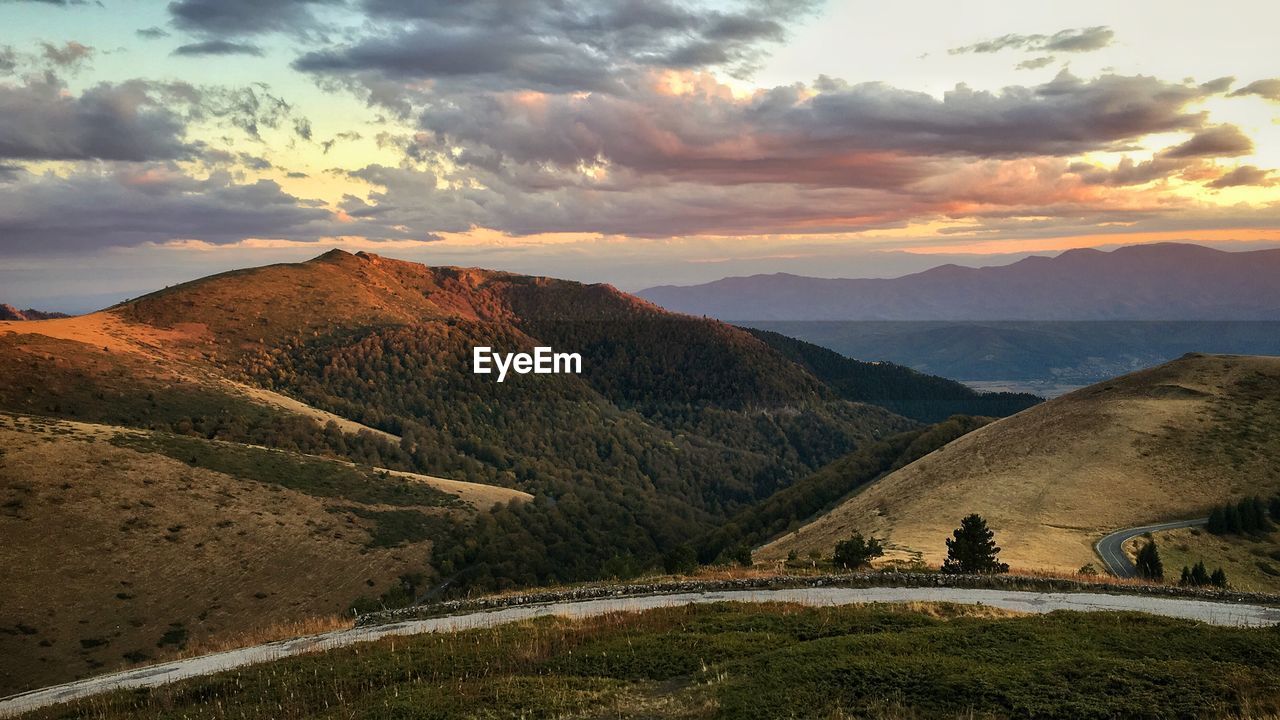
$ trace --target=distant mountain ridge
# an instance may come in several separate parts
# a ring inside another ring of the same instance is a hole
[[[948,321],[1008,320],[1280,320],[1280,249],[1228,252],[1193,244],[1160,243],[1124,247],[1108,252],[1092,249],[1069,250],[1055,257],[1033,256],[1008,265],[976,268],[947,265],[893,279],[829,279],[780,274],[728,278],[696,286],[658,286],[636,293],[641,297],[674,311],[726,320],[925,320]]]
[[[55,312],[45,312],[29,308],[25,310],[21,310],[9,304],[0,304],[0,321],[26,321],[65,318],[70,316],[63,313]]]

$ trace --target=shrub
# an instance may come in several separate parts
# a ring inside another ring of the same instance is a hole
[[[866,538],[859,532],[855,531],[850,538],[836,544],[833,560],[836,566],[848,569],[855,569],[869,564],[873,560],[884,555],[882,543],[879,539],[874,537]]]

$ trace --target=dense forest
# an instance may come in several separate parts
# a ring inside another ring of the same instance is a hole
[[[788,358],[806,368],[845,399],[879,405],[901,415],[924,422],[938,422],[957,414],[998,417],[1010,415],[1042,402],[1042,398],[1026,393],[980,393],[956,381],[922,373],[907,367],[888,362],[865,362],[849,358],[829,349],[767,330],[746,329],[751,333]]]
[[[312,261],[232,272],[169,288],[110,310],[126,322],[193,330],[175,351],[181,370],[141,355],[29,338],[0,352],[23,359],[8,372],[0,366],[0,401],[4,408],[284,449],[524,490],[535,499],[456,517],[431,529],[436,577],[453,593],[632,574],[661,566],[672,551],[696,551],[703,562],[743,556],[746,548],[824,508],[921,448],[931,449],[977,421],[959,419],[926,434],[918,420],[942,420],[954,413],[1002,415],[1024,407],[1032,398],[979,396],[955,383],[891,366],[852,361],[820,348],[766,333],[753,334],[718,321],[675,315],[605,285],[592,285],[463,268],[436,268],[336,250]],[[479,345],[510,353],[545,346],[583,356],[581,375],[509,375],[504,383],[470,372],[471,350]],[[276,391],[394,436],[355,434],[252,402],[219,384],[195,381],[206,364],[231,378]]]
[[[856,447],[909,428],[911,423],[879,408],[842,401],[806,373],[761,345],[746,352],[735,344],[757,342],[732,331],[725,342],[705,339],[724,326],[654,316],[635,323],[541,321],[537,343],[574,348],[584,354],[583,376],[510,376],[504,384],[465,371],[473,345],[529,349],[534,339],[508,323],[455,320],[388,327],[286,345],[248,362],[258,382],[403,438],[401,448],[421,471],[453,478],[516,486],[535,495],[534,502],[501,507],[459,526],[436,544],[435,565],[458,591],[632,574],[658,565],[663,554]]]

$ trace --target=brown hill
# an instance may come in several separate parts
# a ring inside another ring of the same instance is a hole
[[[41,320],[70,317],[63,313],[53,312],[45,312],[29,308],[25,310],[20,310],[12,305],[4,304],[0,304],[0,321],[26,321]]]
[[[423,589],[441,585],[453,592],[629,574],[660,565],[665,552],[700,535],[733,513],[861,444],[915,425],[886,410],[843,400],[815,377],[746,332],[715,321],[677,316],[608,287],[465,268],[438,268],[336,250],[310,261],[236,271],[174,286],[88,316],[0,324],[0,416],[18,417],[4,428],[6,454],[0,458],[0,523],[7,566],[25,563],[0,611],[19,622],[0,633],[0,653],[13,660],[0,693],[174,651],[177,635],[217,642],[273,624],[344,611],[360,598],[407,602],[395,578],[413,574]],[[468,372],[472,345],[514,350],[541,344],[584,354],[582,375],[519,376],[502,383]]]
[[[757,558],[776,559],[814,549],[829,553],[836,542],[857,530],[887,538],[895,557],[918,558],[936,566],[945,556],[945,540],[963,515],[973,512],[985,515],[1004,550],[1001,557],[1015,567],[1072,570],[1096,560],[1092,543],[1111,530],[1204,515],[1213,504],[1253,494],[1269,495],[1280,488],[1280,358],[1191,355],[1161,366],[1082,389],[981,428],[868,486],[830,513],[760,549]]]

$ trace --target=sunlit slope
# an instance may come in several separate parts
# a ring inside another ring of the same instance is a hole
[[[475,504],[486,509],[497,498],[462,492],[457,485],[387,474],[335,461],[229,443],[106,426],[0,414],[0,563],[6,578],[0,604],[0,695],[171,655],[193,645],[251,637],[270,628],[322,616],[348,616],[351,604],[361,598],[375,598],[400,584],[400,575],[428,573],[432,538],[448,517],[470,514]],[[501,488],[484,488],[517,499],[521,494]]]
[[[1164,520],[1203,515],[1212,504],[1245,495],[1271,493],[1280,488],[1280,358],[1190,355],[1161,366],[1086,388],[981,428],[873,484],[824,517],[763,547],[757,558],[778,558],[815,549],[829,553],[836,542],[856,529],[886,537],[894,554],[937,564],[945,557],[945,539],[964,514],[976,512],[987,517],[1004,551],[1001,557],[1015,567],[1073,570],[1096,559],[1091,546],[1106,531]]]

